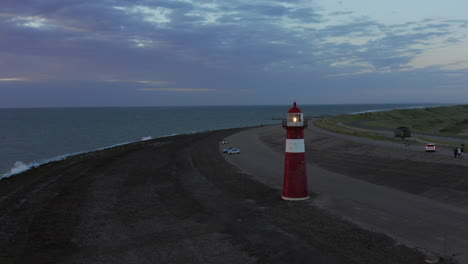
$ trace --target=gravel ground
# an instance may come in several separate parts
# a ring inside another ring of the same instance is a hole
[[[0,183],[0,263],[412,263],[424,263],[425,256],[418,251],[398,244],[388,236],[366,230],[314,206],[312,200],[296,203],[281,201],[279,190],[261,183],[226,161],[219,149],[219,143],[223,138],[242,130],[234,129],[191,135],[185,135],[146,141],[72,157],[65,160],[47,164],[10,178],[2,179]]]

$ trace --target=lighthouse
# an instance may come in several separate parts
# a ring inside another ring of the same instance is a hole
[[[285,200],[289,200],[293,201],[304,200],[309,198],[307,187],[307,180],[305,154],[304,129],[307,125],[307,121],[304,119],[302,110],[297,106],[295,101],[293,107],[288,111],[287,118],[283,124],[287,131],[285,154],[284,176],[283,193],[282,198]]]

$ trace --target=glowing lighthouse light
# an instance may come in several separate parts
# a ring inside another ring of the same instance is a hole
[[[295,101],[293,106],[288,112],[287,119],[284,126],[286,127],[287,133],[285,155],[284,177],[283,192],[282,198],[286,200],[291,200],[295,201],[308,199],[309,197],[307,189],[307,179],[305,155],[304,130],[308,122],[304,122],[302,110],[297,106]]]

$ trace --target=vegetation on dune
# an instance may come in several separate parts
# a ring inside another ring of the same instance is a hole
[[[399,109],[387,111],[372,112],[357,114],[350,114],[327,117],[328,126],[334,124],[337,126],[342,125],[362,127],[368,127],[390,129],[402,126],[409,127],[413,132],[428,133],[457,134],[466,133],[468,129],[468,105],[456,105],[450,106],[415,109]]]
[[[314,122],[314,124],[321,128],[343,134],[346,134],[366,138],[375,140],[379,140],[395,142],[399,143],[401,140],[391,135],[387,135],[376,132],[367,131],[345,126],[329,121],[328,118],[323,118]],[[415,144],[417,142],[413,140],[407,141],[411,144]]]
[[[459,121],[452,125],[450,125],[442,129],[440,129],[440,132],[445,133],[443,132],[454,133],[467,133],[468,131],[468,118],[460,121]]]
[[[377,140],[389,141],[397,143],[404,143],[410,145],[419,145],[431,142],[452,149],[459,146],[459,142],[445,138],[426,138],[422,136],[407,138],[403,140],[394,136],[393,130],[398,127],[404,126],[410,128],[413,133],[425,134],[428,136],[433,135],[446,136],[451,137],[455,136],[464,138],[468,136],[468,105],[456,105],[450,106],[416,109],[403,109],[355,114],[349,114],[325,117],[315,121],[314,124],[321,128],[339,133]]]

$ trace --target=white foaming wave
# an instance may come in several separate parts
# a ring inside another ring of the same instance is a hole
[[[0,176],[0,179],[10,177],[28,170],[48,163],[62,160],[66,159],[70,157],[86,153],[108,149],[136,142],[138,141],[133,141],[135,142],[124,142],[100,148],[98,148],[88,151],[84,151],[65,154],[56,156],[52,158],[30,163],[25,163],[21,161],[16,161],[14,165],[10,170],[10,171]]]
[[[15,164],[9,172],[0,175],[0,179],[10,177],[36,167],[52,162],[63,160],[70,157],[86,153],[108,149],[128,144],[137,142],[139,141],[131,141],[127,142],[124,142],[100,148],[98,148],[88,151],[84,151],[66,154],[61,155],[48,159],[36,162],[29,163],[25,163],[21,161],[16,161]],[[197,131],[192,131],[187,134],[205,133],[217,130],[218,129],[213,130]],[[179,134],[175,133],[170,134],[166,135],[156,138],[172,137],[171,136],[183,135],[184,133]],[[143,141],[153,139],[151,136],[142,137],[140,141]]]
[[[11,174],[16,174],[24,171],[29,169],[31,166],[24,163],[20,161],[16,161],[14,165],[10,170],[8,173]]]
[[[69,157],[84,153],[86,152],[75,152],[77,153],[73,153],[61,155],[48,159],[40,161],[28,163],[25,163],[21,161],[16,161],[14,165],[10,170],[10,171],[0,176],[0,179],[9,177],[23,172],[28,170],[51,162],[58,161],[65,159]]]

